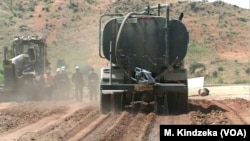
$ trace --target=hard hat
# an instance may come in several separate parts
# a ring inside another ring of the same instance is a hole
[[[57,67],[56,72],[60,72],[61,70],[62,69],[58,68]]]
[[[75,69],[78,70],[79,70],[79,66],[75,66]]]
[[[63,71],[65,71],[66,67],[64,66],[62,66],[61,69]]]

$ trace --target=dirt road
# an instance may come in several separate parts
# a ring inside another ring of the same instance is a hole
[[[196,124],[200,125],[207,124],[250,124],[250,104],[249,100],[241,98],[225,99],[216,100],[210,99],[199,99],[190,97],[189,102],[189,110],[187,114],[178,115],[160,116],[150,112],[150,113],[125,111],[117,115],[111,113],[106,115],[99,114],[99,104],[96,102],[91,102],[85,101],[80,103],[73,100],[71,101],[60,101],[26,102],[0,102],[0,141],[43,141],[47,140],[52,141],[105,141],[109,140],[124,141],[155,141],[159,140],[159,124]]]

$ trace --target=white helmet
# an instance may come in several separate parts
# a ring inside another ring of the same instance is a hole
[[[79,66],[75,66],[75,70],[79,70]]]
[[[65,65],[64,67],[63,65],[61,68],[61,71],[65,71],[66,69]]]

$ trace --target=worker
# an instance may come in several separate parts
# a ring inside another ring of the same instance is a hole
[[[75,72],[72,76],[72,81],[74,85],[75,91],[75,96],[77,101],[82,101],[83,99],[83,90],[84,82],[83,75],[80,71],[80,70],[79,66],[75,66]]]
[[[49,100],[51,100],[53,91],[54,89],[54,84],[53,77],[50,71],[51,70],[47,70],[45,74],[43,76],[44,83],[45,89],[45,94]]]
[[[56,74],[55,74],[53,79],[54,83],[54,87],[55,91],[54,89],[55,95],[60,96],[61,92],[60,89],[60,85],[61,77],[60,76],[61,72],[61,68],[57,68],[56,70]]]
[[[58,86],[59,88],[60,75],[61,70],[62,69],[58,68],[56,69],[56,73],[54,77],[54,82],[57,88]]]
[[[61,69],[60,78],[60,83],[59,81],[60,85],[61,90],[60,88],[62,98],[65,99],[69,98],[70,87],[70,83],[68,75],[66,71],[66,67],[64,66],[62,66]]]
[[[88,88],[91,102],[92,101],[94,100],[95,101],[97,100],[97,96],[98,82],[98,76],[96,72],[95,72],[93,68],[91,68],[89,73],[88,76]]]

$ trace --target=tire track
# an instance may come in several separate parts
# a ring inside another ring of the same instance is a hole
[[[85,119],[86,117],[86,120],[82,120],[82,121],[78,123],[78,125],[74,127],[62,137],[62,140],[65,141],[71,141],[69,140],[75,141],[76,139],[74,138],[78,138],[79,135],[77,134],[83,134],[81,133],[85,131],[86,132],[84,129],[88,129],[85,127],[88,127],[91,123],[95,123],[97,121],[94,121],[100,119],[101,115],[100,116],[99,111],[94,111],[93,113],[88,115],[85,117],[82,118]]]
[[[117,141],[121,138],[124,133],[125,129],[127,128],[129,123],[130,123],[132,118],[132,114],[131,114],[127,112],[122,112],[121,114],[114,123],[113,125],[112,125],[108,128],[107,129],[100,137],[98,140],[99,141],[115,140]]]
[[[74,136],[80,129],[80,125],[87,125],[89,121],[90,122],[91,122],[97,118],[99,114],[99,112],[96,107],[90,106],[83,108],[77,110],[73,113],[62,119],[56,123],[50,126],[43,130],[39,131],[31,136],[31,135],[27,138],[23,138],[23,140],[34,140],[38,141],[51,140],[63,141],[70,136]]]
[[[78,133],[74,136],[71,137],[66,140],[69,141],[80,141],[84,140],[85,136],[86,137],[93,132],[100,133],[95,129],[99,127],[100,129],[100,125],[105,122],[107,123],[111,122],[106,120],[110,117],[110,114],[107,115],[99,115],[99,116],[96,120],[92,122],[87,126],[80,131],[78,131]]]
[[[148,114],[138,113],[133,119],[127,127],[125,132],[120,140],[123,141],[142,141],[147,139],[147,135],[148,136],[155,118],[155,114],[153,113]]]
[[[1,138],[2,141],[17,140],[19,140],[24,136],[29,133],[29,134],[33,134],[39,131],[39,130],[44,128],[52,123],[60,117],[58,116],[64,116],[61,114],[59,115],[52,115],[48,117],[46,117],[37,122],[33,124],[28,125],[20,129],[10,133]],[[49,122],[50,121],[52,122]]]
[[[65,140],[64,138],[74,134],[78,129],[79,128],[78,124],[79,125],[87,124],[87,122],[95,119],[98,114],[99,114],[97,110],[93,110],[92,108],[84,108],[77,111],[73,114],[67,117],[63,120],[64,121],[55,126],[57,127],[52,127],[51,130],[46,133],[41,137],[38,137],[42,139],[44,136],[47,140],[48,136],[53,137],[52,139],[63,141]]]
[[[100,114],[98,106],[94,105],[90,103],[82,105],[70,104],[65,107],[58,106],[53,108],[47,103],[40,104],[36,103],[32,104],[24,105],[25,109],[21,106],[16,107],[14,112],[21,112],[14,116],[20,115],[26,115],[21,117],[18,116],[18,120],[23,121],[23,123],[28,123],[24,127],[12,130],[0,135],[1,141],[17,140],[20,141],[34,140],[39,141],[51,140],[62,141],[105,141],[109,140],[124,141],[152,141],[159,140],[159,125],[168,124],[168,125],[183,124],[196,124],[200,125],[211,124],[247,124],[247,119],[244,120],[243,112],[235,109],[245,109],[249,107],[246,102],[243,105],[241,101],[233,101],[230,103],[226,101],[195,100],[194,101],[190,101],[188,113],[179,115],[167,115],[163,116],[153,113],[137,112],[133,114],[125,111],[120,114],[108,114],[106,115]],[[32,116],[44,112],[45,117],[39,114],[40,120],[31,124],[30,121],[39,117],[34,117]],[[2,109],[0,111],[4,111],[8,114],[13,112],[13,107],[8,107],[6,110]],[[48,111],[54,109],[56,110],[52,112]],[[61,112],[57,113],[59,108]],[[29,113],[33,113],[30,116]]]
[[[8,138],[6,137],[16,138],[16,136],[21,135],[21,134],[26,132],[33,127],[39,125],[44,122],[44,120],[48,119],[52,119],[56,118],[56,115],[61,115],[68,109],[62,105],[58,105],[44,102],[46,103],[39,102],[40,103],[34,102],[28,102],[26,103],[21,103],[17,105],[16,103],[11,106],[4,109],[0,110],[0,134],[1,138]],[[40,128],[42,126],[39,126],[34,129]],[[46,106],[42,105],[46,104]]]
[[[104,132],[116,122],[117,118],[119,118],[120,115],[113,115],[109,114],[104,120],[105,121],[99,121],[100,119],[98,121],[100,122],[92,123],[92,125],[90,125],[90,131],[86,134],[82,134],[80,139],[76,140],[79,141],[91,141],[91,140],[95,141],[100,139],[100,136],[104,134]],[[106,116],[104,115],[103,115],[101,116]],[[97,127],[95,127],[96,124]],[[89,128],[88,126],[87,128]],[[94,129],[93,127],[94,126]]]
[[[217,105],[222,108],[228,111],[229,112],[225,112],[225,116],[233,123],[230,124],[245,124],[246,126],[247,122],[242,118],[244,117],[241,117],[239,113],[229,106],[220,101],[212,101],[212,104],[213,102],[216,106]]]
[[[155,115],[154,119],[150,126],[147,136],[146,135],[144,139],[143,137],[143,141],[155,141],[159,140],[160,134],[160,125],[168,125],[185,124],[191,124],[191,122],[189,114],[184,114],[180,115]]]

